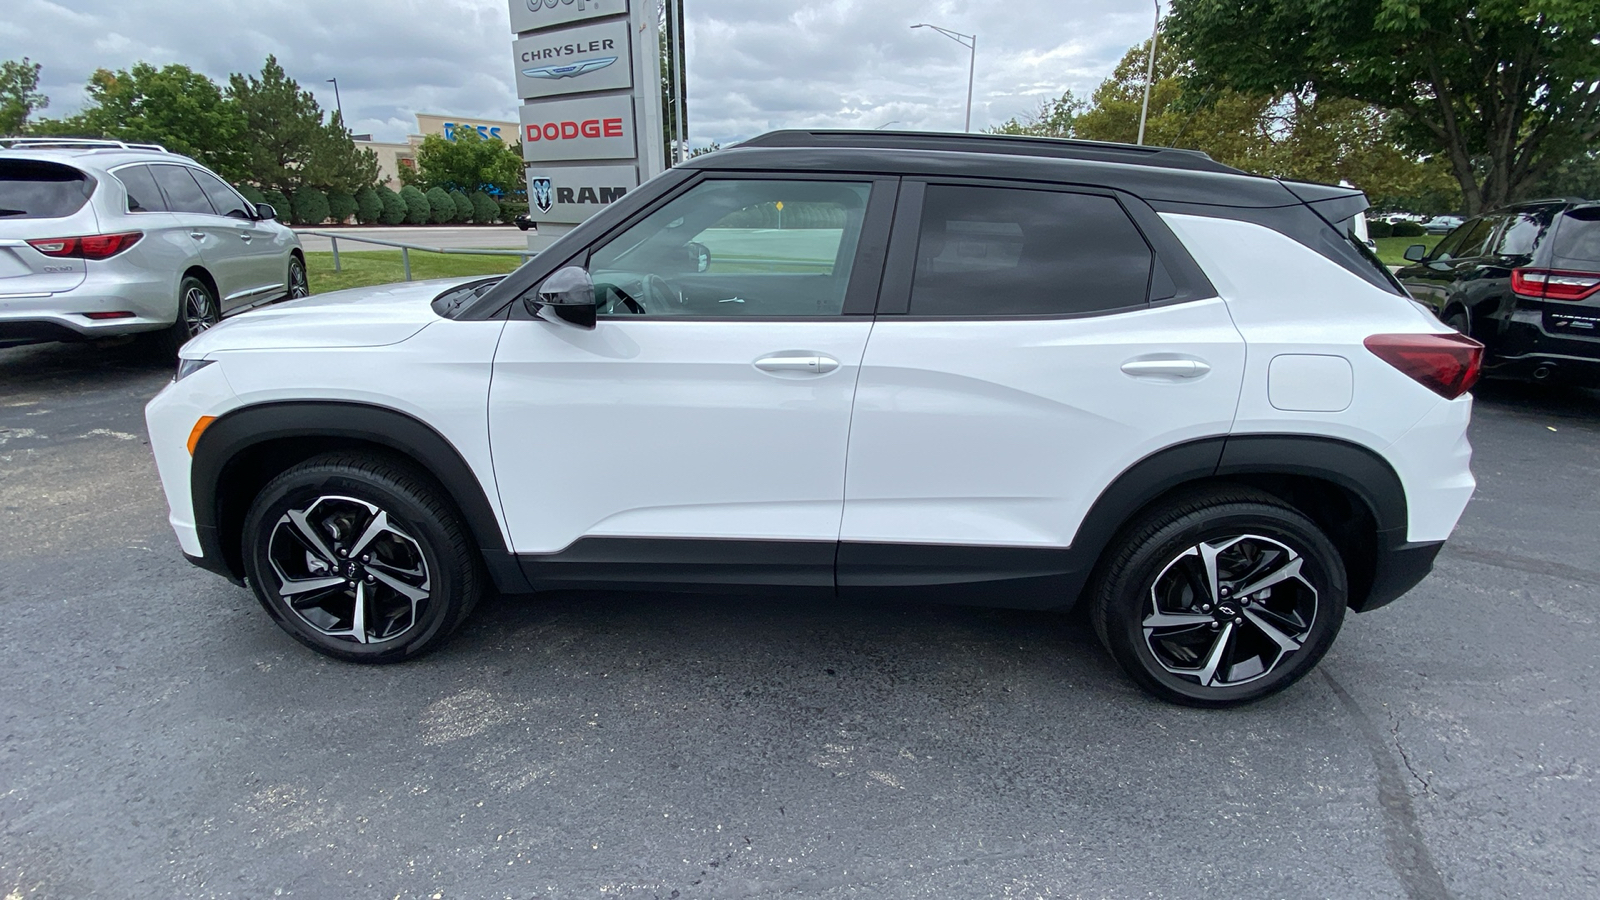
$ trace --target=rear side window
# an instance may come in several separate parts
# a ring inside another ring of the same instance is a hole
[[[1557,225],[1553,240],[1552,266],[1557,268],[1568,267],[1590,270],[1600,268],[1600,205],[1571,209],[1558,218]]]
[[[149,167],[165,195],[169,209],[174,212],[189,213],[217,214],[198,184],[190,174],[186,167],[168,164],[160,164]]]
[[[166,204],[152,174],[146,166],[133,166],[117,170],[113,174],[125,187],[128,198],[127,203],[129,212],[157,212],[166,210]]]
[[[1143,306],[1147,300],[1152,260],[1151,250],[1120,205],[1111,197],[1025,189],[932,185],[926,190],[909,311],[912,316],[967,317],[1076,315]]]
[[[58,218],[72,215],[84,206],[93,192],[95,184],[85,173],[66,165],[28,160],[0,160],[0,219]]]
[[[244,201],[235,191],[219,179],[203,171],[191,170],[190,174],[197,180],[215,210],[218,214],[247,220],[251,218]]]

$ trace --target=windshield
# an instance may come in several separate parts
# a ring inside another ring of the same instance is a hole
[[[64,165],[30,160],[0,160],[0,219],[58,218],[68,216],[82,208],[93,191],[94,183],[85,173]]]

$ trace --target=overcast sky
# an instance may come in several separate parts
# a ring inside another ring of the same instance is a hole
[[[778,127],[817,126],[959,130],[963,124],[968,54],[957,42],[911,24],[927,22],[978,35],[974,130],[1023,114],[1067,88],[1086,96],[1129,47],[1147,38],[1155,9],[1147,0],[687,0],[691,142],[734,141]],[[414,112],[516,120],[507,0],[0,0],[0,59],[28,57],[44,65],[41,88],[52,100],[46,115],[68,115],[83,104],[83,84],[95,67],[124,68],[137,61],[186,64],[220,81],[233,71],[256,72],[269,52],[330,111],[335,99],[326,78],[336,77],[351,130],[394,141],[415,130]]]

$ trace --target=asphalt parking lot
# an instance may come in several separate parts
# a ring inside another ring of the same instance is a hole
[[[1212,713],[1160,705],[1135,691],[1075,617],[926,606],[798,606],[762,600],[570,595],[487,603],[444,651],[409,666],[363,669],[319,659],[278,631],[248,593],[184,563],[174,543],[143,429],[142,404],[170,375],[130,350],[51,345],[0,351],[0,585],[6,686],[0,693],[0,893],[9,898],[633,898],[1324,897],[1471,898],[1600,896],[1600,703],[1600,393],[1494,384],[1481,387],[1473,433],[1480,490],[1432,577],[1391,608],[1352,618],[1320,669],[1295,689],[1244,710]]]

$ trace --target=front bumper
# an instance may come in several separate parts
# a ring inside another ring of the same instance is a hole
[[[237,404],[238,400],[222,371],[223,365],[217,364],[205,367],[183,379],[168,385],[145,407],[145,414],[150,442],[169,507],[169,520],[183,552],[193,560],[207,557],[196,523],[191,486],[192,459],[188,447],[188,440],[198,421],[204,416],[220,416]],[[211,569],[209,558],[202,565]]]

